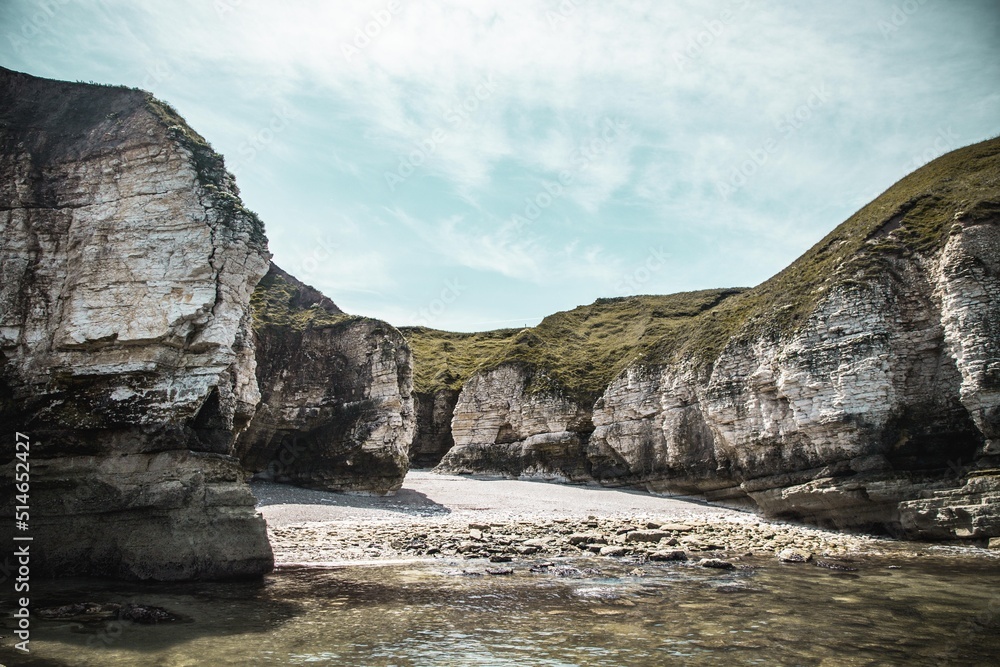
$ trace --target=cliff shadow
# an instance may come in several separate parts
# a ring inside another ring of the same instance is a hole
[[[324,595],[333,596],[321,589],[311,590],[300,582],[302,574],[274,573],[259,580],[174,582],[130,581],[96,578],[40,579],[31,581],[31,655],[14,651],[11,640],[15,619],[0,621],[0,633],[8,637],[0,647],[0,660],[3,664],[40,666],[91,664],[125,664],[165,664],[162,656],[192,643],[234,642],[238,637],[253,643],[274,636],[310,613],[309,605],[301,602],[305,592],[321,601]],[[39,610],[53,611],[65,605],[78,605],[82,603],[154,606],[167,613],[171,618],[154,622],[135,622],[97,613],[49,618],[38,615]]]
[[[301,505],[356,508],[424,516],[451,513],[451,509],[430,499],[426,494],[404,487],[391,496],[365,495],[354,493],[324,491],[253,479],[250,484],[252,492],[257,499],[257,508],[276,505]]]

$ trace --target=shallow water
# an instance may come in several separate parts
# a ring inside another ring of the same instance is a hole
[[[122,621],[79,623],[34,619],[30,657],[13,652],[9,619],[0,650],[0,662],[6,665],[278,665],[609,665],[1000,665],[1000,562],[940,556],[900,561],[900,569],[890,569],[888,561],[854,563],[859,571],[847,574],[817,567],[764,562],[754,569],[722,571],[675,563],[638,565],[597,558],[559,561],[542,572],[530,572],[528,563],[518,564],[510,576],[485,575],[485,569],[503,567],[482,562],[440,561],[388,565],[282,569],[260,582],[169,585],[70,580],[33,584],[36,608],[73,602],[134,602],[161,606],[184,618],[179,622],[147,626]]]

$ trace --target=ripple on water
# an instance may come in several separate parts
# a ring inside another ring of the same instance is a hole
[[[919,664],[986,665],[1000,653],[1000,573],[994,564],[942,558],[905,563],[896,571],[874,561],[850,575],[812,566],[764,565],[752,571],[714,571],[683,564],[644,564],[641,571],[612,560],[558,561],[543,573],[530,571],[531,563],[516,564],[510,576],[464,576],[465,571],[485,571],[489,564],[462,562],[413,563],[393,566],[285,569],[257,583],[160,585],[80,581],[40,582],[35,600],[39,607],[83,601],[151,604],[165,608],[189,622],[148,626],[120,623],[75,624],[34,619],[31,657],[13,656],[8,638],[0,649],[0,663],[23,665],[402,665],[542,665],[619,666],[682,663],[693,665],[826,665]],[[11,636],[10,620],[0,634]]]

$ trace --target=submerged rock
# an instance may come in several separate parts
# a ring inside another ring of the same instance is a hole
[[[701,567],[713,569],[730,570],[735,569],[735,565],[729,561],[713,558],[703,558],[697,562],[697,565]]]
[[[88,622],[111,620],[124,620],[142,624],[157,624],[163,622],[173,622],[180,619],[162,607],[132,603],[123,604],[113,603],[99,603],[87,602],[67,605],[57,607],[40,609],[36,612],[39,617],[48,620]]]
[[[804,563],[812,561],[814,554],[798,549],[789,548],[781,550],[777,555],[777,559],[781,562],[786,563]]]
[[[814,564],[819,567],[836,571],[849,572],[854,572],[858,571],[858,568],[834,561],[818,560]]]

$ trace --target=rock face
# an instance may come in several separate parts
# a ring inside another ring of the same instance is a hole
[[[442,401],[457,395],[450,439],[438,420],[445,410],[434,412],[427,407],[419,419],[418,433],[434,434],[421,446],[433,451],[450,451],[441,462],[441,470],[455,472],[486,472],[508,476],[573,481],[591,481],[591,463],[585,445],[593,427],[590,408],[616,374],[660,336],[741,292],[737,289],[707,290],[669,295],[648,295],[599,299],[595,303],[547,316],[536,327],[472,333],[445,332],[421,327],[404,329],[415,355],[415,378],[420,391]]]
[[[259,284],[254,296],[257,378],[263,401],[248,429],[240,436],[235,449],[245,468],[270,480],[326,490],[384,494],[398,490],[408,469],[407,453],[413,438],[415,421],[412,394],[412,363],[409,349],[399,332],[382,321],[345,315],[330,300],[273,265],[268,274]]]
[[[1000,536],[1000,514],[997,510],[1000,505],[1000,473],[993,471],[969,471],[963,486],[945,490],[928,490],[921,494],[921,498],[900,503],[900,520],[904,533],[923,539],[977,538],[987,536]],[[1000,538],[992,537],[991,545]]]
[[[267,267],[268,255],[261,222],[241,205],[236,187],[221,158],[168,107],[138,90],[53,82],[0,69],[0,363],[0,406],[5,442],[14,442],[14,430],[30,435],[32,564],[35,572],[163,579],[213,578],[259,575],[270,570],[273,561],[264,525],[231,451],[235,434],[248,424],[259,399],[249,327],[249,295]],[[12,447],[3,447],[4,475],[13,476]]]
[[[980,539],[1000,535],[1000,140],[992,140],[948,154],[908,176],[830,234],[779,275],[752,290],[680,296],[673,301],[602,302],[551,317],[479,360],[488,369],[474,373],[461,389],[451,425],[455,446],[443,459],[440,470],[642,486],[658,493],[691,495],[833,527],[939,539]],[[592,411],[584,396],[616,356],[606,356],[610,343],[628,341],[638,359],[606,381]],[[613,323],[623,319],[635,323],[639,338]],[[547,375],[568,391],[548,390]],[[658,332],[658,342],[648,344],[648,331]]]
[[[959,399],[960,373],[946,347],[940,313],[934,318],[933,288],[915,266],[899,262],[897,279],[888,274],[884,281],[833,289],[809,318],[807,326],[786,340],[756,340],[728,345],[705,377],[686,365],[632,368],[610,385],[595,411],[595,432],[591,448],[620,463],[618,468],[609,467],[601,477],[635,480],[663,493],[701,493],[714,500],[738,501],[748,497],[768,514],[795,517],[844,528],[875,528],[898,521],[897,504],[941,483],[935,479],[949,461],[972,460],[980,441],[974,422]]]
[[[433,467],[439,464],[444,456],[454,445],[451,430],[451,423],[459,394],[459,390],[442,389],[432,392],[414,392],[414,405],[416,421],[415,432],[409,451],[410,464],[414,467]]]
[[[535,388],[538,372],[525,364],[509,363],[476,375],[464,385],[455,406],[451,429],[455,445],[444,457],[438,469],[443,472],[496,474],[524,478],[536,478],[561,481],[578,481],[590,479],[584,446],[592,429],[589,410],[555,392]]]
[[[601,480],[638,483],[663,493],[701,493],[711,499],[754,504],[770,515],[796,518],[839,528],[885,530],[900,535],[939,538],[983,538],[1000,534],[1000,501],[997,471],[997,418],[1000,407],[1000,210],[996,179],[984,177],[1000,167],[1000,142],[992,141],[959,152],[948,159],[977,169],[962,177],[985,184],[949,202],[948,191],[903,202],[864,242],[865,252],[858,252],[814,290],[816,297],[799,327],[763,329],[748,318],[708,365],[678,354],[671,362],[636,364],[614,380],[596,405],[589,451]],[[847,230],[839,230],[813,250],[811,260],[839,244]],[[944,240],[916,243],[909,234],[942,228]],[[915,179],[949,171],[933,164]]]

